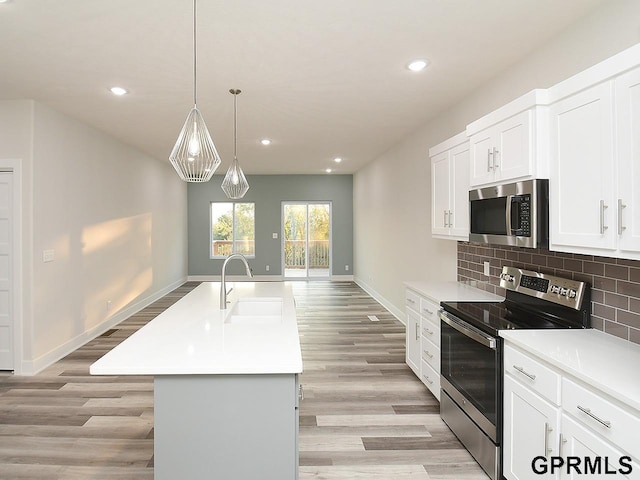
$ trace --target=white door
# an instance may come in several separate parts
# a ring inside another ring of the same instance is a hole
[[[524,480],[553,479],[557,477],[548,473],[544,475],[535,473],[532,469],[532,461],[535,457],[542,456],[547,458],[558,455],[558,439],[559,409],[555,407],[532,391],[526,388],[509,376],[505,374],[504,383],[503,475],[510,480]]]
[[[496,176],[495,180],[509,180],[532,175],[532,161],[533,157],[532,146],[531,123],[532,111],[528,110],[517,115],[499,124],[495,127],[498,140],[494,161],[494,169]]]
[[[489,183],[494,182],[494,174],[492,153],[495,147],[495,137],[493,136],[494,128],[489,128],[471,136],[470,141],[471,158],[470,173],[470,186],[478,186]]]
[[[12,217],[13,207],[12,203],[13,193],[13,174],[9,172],[0,172],[0,370],[14,370],[13,337],[14,332],[13,317],[12,252],[13,226]]]
[[[466,143],[451,150],[450,154],[451,174],[451,191],[450,196],[451,208],[451,213],[449,217],[449,223],[451,228],[450,235],[467,240],[469,235],[469,171],[470,153],[469,144]]]
[[[449,200],[451,179],[450,178],[450,155],[449,151],[445,151],[431,158],[432,190],[432,234],[437,235],[449,235],[449,227],[448,212],[450,208]]]
[[[619,249],[626,252],[634,252],[640,254],[640,67],[616,79],[616,96],[618,163],[618,194],[616,202],[618,245]]]
[[[613,190],[615,162],[613,151],[613,111],[612,86],[609,81],[574,95],[551,106],[550,110],[551,150],[550,203],[552,207],[550,211],[551,249],[563,251],[565,246],[574,251],[593,253],[590,249],[597,249],[604,253],[615,248],[615,209]]]

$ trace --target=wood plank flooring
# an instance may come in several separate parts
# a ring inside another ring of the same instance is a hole
[[[305,397],[300,406],[300,479],[483,480],[488,479],[439,417],[437,401],[410,371],[404,362],[404,326],[354,283],[293,282],[305,371],[301,376]],[[153,378],[143,376],[89,376],[89,365],[197,286],[197,282],[189,282],[32,378],[0,374],[0,479],[153,479]],[[367,315],[376,315],[380,321],[371,321]]]

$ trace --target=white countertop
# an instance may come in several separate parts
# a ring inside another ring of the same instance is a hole
[[[405,281],[405,286],[423,295],[438,304],[442,301],[456,301],[499,302],[503,301],[504,297],[499,296],[461,282],[451,281],[446,282],[428,281]]]
[[[640,346],[595,329],[557,329],[552,330],[506,330],[499,333],[506,340],[573,376],[590,384],[616,399],[640,411]]]
[[[220,282],[204,282],[100,359],[91,365],[90,374],[127,375],[241,374],[277,374],[302,372],[302,362],[293,295],[290,286],[280,282],[227,282],[227,289],[234,287],[227,297],[231,302],[226,311],[219,309]],[[270,297],[283,299],[282,323],[268,325],[225,323],[234,303],[241,297]]]

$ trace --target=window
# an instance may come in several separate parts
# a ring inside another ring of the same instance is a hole
[[[255,256],[255,203],[249,203],[211,202],[211,258],[222,258],[237,252],[246,256]]]

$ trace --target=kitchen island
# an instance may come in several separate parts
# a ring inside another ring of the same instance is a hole
[[[208,282],[202,284],[93,364],[89,372],[96,375],[154,375],[154,467],[156,479],[190,478],[277,479],[296,479],[298,474],[298,374],[302,372],[302,362],[293,295],[290,286],[283,283],[235,282],[228,298],[230,302],[227,310],[221,310],[219,304],[220,284]]]

